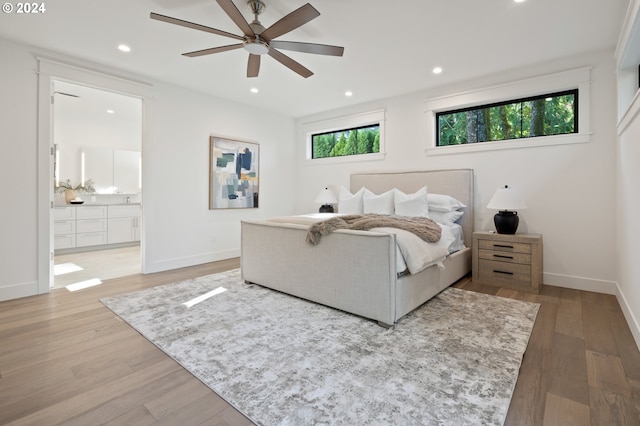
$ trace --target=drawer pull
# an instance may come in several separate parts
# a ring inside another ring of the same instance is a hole
[[[508,275],[514,275],[514,273],[512,272],[508,272],[497,270],[493,270],[494,273],[498,273]]]
[[[494,257],[498,258],[513,259],[515,258],[513,256],[509,256],[503,255],[494,254]]]
[[[515,247],[510,245],[505,245],[495,244],[492,246],[502,248],[507,248],[512,249]]]

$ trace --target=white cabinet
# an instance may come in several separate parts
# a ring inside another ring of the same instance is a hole
[[[54,223],[54,246],[56,250],[63,249],[140,241],[140,223],[141,209],[139,203],[130,205],[91,205],[56,207],[53,209]]]
[[[57,249],[71,248],[76,246],[76,207],[58,207],[53,210],[54,226],[54,248]]]
[[[110,205],[108,211],[108,244],[140,241],[140,205]]]
[[[76,247],[81,247],[107,244],[107,215],[108,211],[107,206],[99,205],[97,206],[82,206],[76,207]]]

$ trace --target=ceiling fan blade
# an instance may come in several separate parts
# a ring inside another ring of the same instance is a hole
[[[233,0],[216,0],[217,2],[224,11],[234,22],[247,37],[255,37],[255,34],[244,17],[232,1]]]
[[[275,48],[269,48],[268,54],[279,62],[305,78],[309,77],[314,74],[309,70],[291,58],[274,49]]]
[[[198,24],[159,14],[151,12],[150,14],[150,18],[156,20],[165,22],[181,26],[194,29],[232,38],[239,40],[244,40],[244,37],[213,28]]]
[[[261,60],[260,55],[250,54],[249,55],[247,71],[247,76],[248,78],[257,77],[259,73],[260,65]]]
[[[243,44],[235,44],[231,45],[223,46],[201,50],[192,52],[184,53],[183,56],[193,57],[197,57],[212,54],[233,50],[238,49],[243,47]]]
[[[279,36],[289,32],[297,28],[319,16],[320,14],[314,7],[307,3],[279,20],[260,34],[261,38],[265,39],[269,41]]]
[[[268,44],[274,48],[295,51],[306,53],[327,55],[336,56],[342,56],[344,52],[344,47],[311,43],[297,42],[283,41],[273,40]]]

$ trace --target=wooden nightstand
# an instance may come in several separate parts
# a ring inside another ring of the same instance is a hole
[[[472,269],[473,281],[482,284],[504,287],[527,292],[538,293],[542,284],[542,236],[535,234],[502,234],[487,232],[473,232]]]

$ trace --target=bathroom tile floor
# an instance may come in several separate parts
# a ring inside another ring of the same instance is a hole
[[[66,272],[54,276],[54,288],[62,288],[68,285],[89,280],[96,279],[102,280],[132,275],[141,273],[141,266],[140,245],[127,247],[68,254],[56,255],[54,259],[54,273],[61,272]]]

